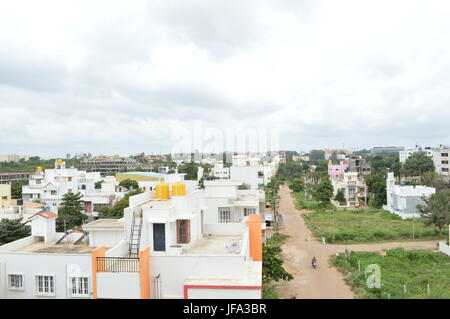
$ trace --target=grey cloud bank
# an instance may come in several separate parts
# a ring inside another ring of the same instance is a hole
[[[125,5],[122,1],[66,2],[42,0],[38,2],[20,1],[0,3],[0,153],[23,153],[54,157],[77,152],[106,153],[169,152],[174,143],[171,139],[171,126],[187,126],[199,119],[207,126],[221,129],[258,128],[280,128],[280,148],[305,150],[316,147],[366,147],[386,145],[449,144],[450,130],[450,4],[446,1],[258,1],[134,1]]]

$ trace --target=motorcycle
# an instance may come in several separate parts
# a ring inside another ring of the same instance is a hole
[[[312,266],[315,270],[317,267],[317,262],[315,258],[313,258],[312,262]]]

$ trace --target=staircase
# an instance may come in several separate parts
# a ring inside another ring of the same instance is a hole
[[[142,208],[139,207],[134,210],[133,215],[131,226],[131,229],[129,245],[129,253],[130,257],[135,256],[135,257],[139,257],[139,252],[141,235],[142,227]]]

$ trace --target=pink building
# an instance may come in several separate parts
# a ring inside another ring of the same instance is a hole
[[[347,161],[341,160],[339,164],[340,165],[335,165],[330,161],[329,160],[328,169],[328,173],[329,177],[333,180],[339,179],[343,179],[344,175],[345,172],[348,167],[348,166],[346,162]]]

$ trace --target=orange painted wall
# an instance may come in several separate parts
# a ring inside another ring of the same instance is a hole
[[[262,261],[262,236],[261,219],[261,215],[250,215],[249,220],[245,223],[249,229],[250,249],[250,255],[254,261]]]
[[[147,247],[145,249],[141,251],[139,256],[140,260],[140,291],[141,299],[150,299],[150,249],[151,248]]]
[[[97,263],[96,258],[99,257],[105,257],[106,250],[106,246],[100,246],[92,251],[92,262],[91,260],[92,266],[92,280],[93,298],[97,300],[97,281],[96,283],[97,275]]]

